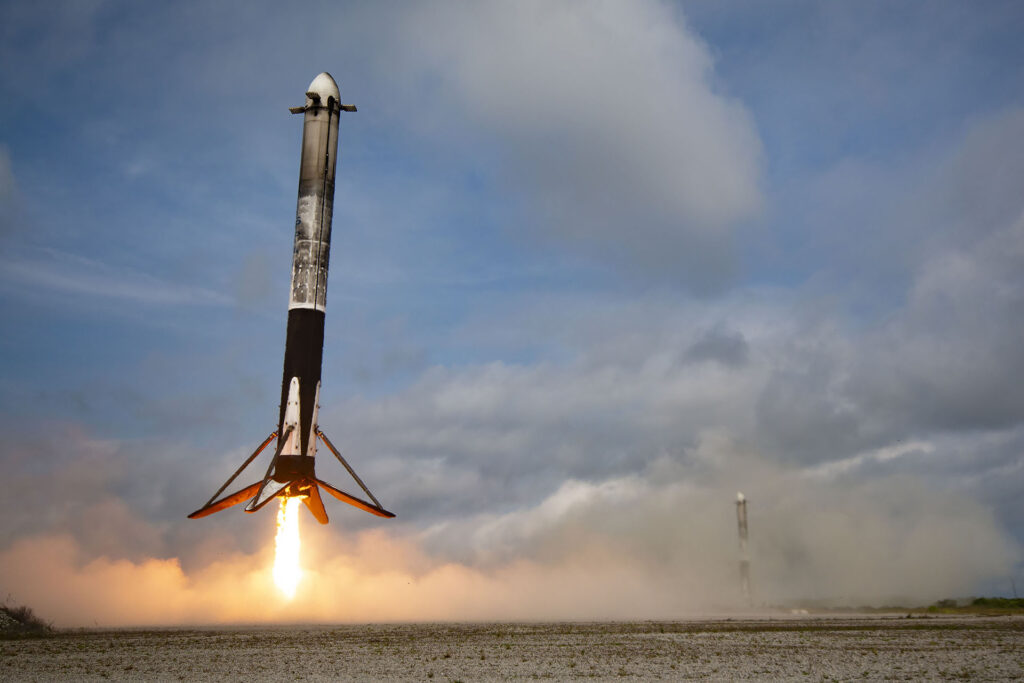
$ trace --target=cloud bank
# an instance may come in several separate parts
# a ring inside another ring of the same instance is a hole
[[[756,214],[763,201],[759,184],[761,146],[751,116],[741,103],[720,93],[709,48],[689,29],[681,13],[662,2],[632,2],[483,4],[468,7],[454,2],[420,7],[402,18],[398,43],[417,73],[437,84],[428,99],[446,103],[452,112],[439,112],[436,101],[423,103],[438,118],[450,116],[463,124],[457,133],[465,140],[483,140],[495,157],[503,188],[517,193],[525,222],[507,227],[540,240],[578,251],[642,277],[684,282],[703,288],[721,286],[731,275],[733,225]],[[440,122],[432,132],[452,132]]]

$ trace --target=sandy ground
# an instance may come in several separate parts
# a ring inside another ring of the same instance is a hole
[[[413,624],[138,630],[90,630],[65,632],[48,639],[0,641],[0,679],[5,680],[362,680],[466,681],[533,678],[777,680],[925,680],[948,679],[1003,680],[1024,678],[1024,617],[843,617],[657,622],[521,624]]]

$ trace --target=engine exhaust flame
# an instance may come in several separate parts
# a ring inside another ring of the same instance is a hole
[[[275,560],[273,570],[274,585],[289,599],[293,598],[302,577],[302,571],[299,564],[300,540],[298,524],[300,497],[281,497],[277,520],[277,526]]]

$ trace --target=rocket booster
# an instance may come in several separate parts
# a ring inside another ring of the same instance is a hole
[[[246,512],[256,512],[276,496],[300,497],[318,520],[325,524],[329,521],[320,496],[321,487],[336,498],[379,516],[395,517],[384,509],[333,444],[319,428],[318,417],[327,287],[340,113],[357,111],[355,106],[341,104],[338,86],[330,75],[325,72],[318,75],[308,87],[304,106],[290,108],[291,113],[304,116],[288,317],[278,426],[202,509],[188,516],[197,519],[247,500]],[[344,492],[317,478],[314,467],[318,439],[328,447],[370,499],[365,500]],[[263,479],[235,493],[218,499],[224,489],[277,437],[276,451]]]
[[[320,73],[309,86],[304,107],[291,109],[293,113],[304,113],[304,118],[286,342],[278,426],[278,435],[284,435],[286,427],[293,427],[280,454],[274,475],[275,480],[311,473],[316,449],[316,436],[313,432],[319,400],[326,300],[340,112],[340,97],[337,85],[328,73]]]

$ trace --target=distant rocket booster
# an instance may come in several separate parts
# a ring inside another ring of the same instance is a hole
[[[338,86],[327,72],[318,75],[308,87],[304,106],[291,108],[292,114],[303,113],[304,118],[288,319],[278,426],[203,507],[188,516],[194,520],[247,500],[246,512],[256,512],[276,496],[301,497],[316,519],[325,525],[329,521],[320,494],[320,487],[340,500],[382,517],[395,517],[382,507],[319,427],[318,416],[327,286],[340,112],[356,112],[356,106],[341,104]],[[317,478],[314,468],[318,437],[344,466],[372,502],[355,497]],[[263,479],[239,491],[218,499],[231,482],[258,456],[276,436],[277,448]]]
[[[748,604],[751,600],[750,563],[747,546],[748,542],[748,531],[747,500],[742,492],[738,492],[736,501],[739,536],[741,590],[743,598]]]

